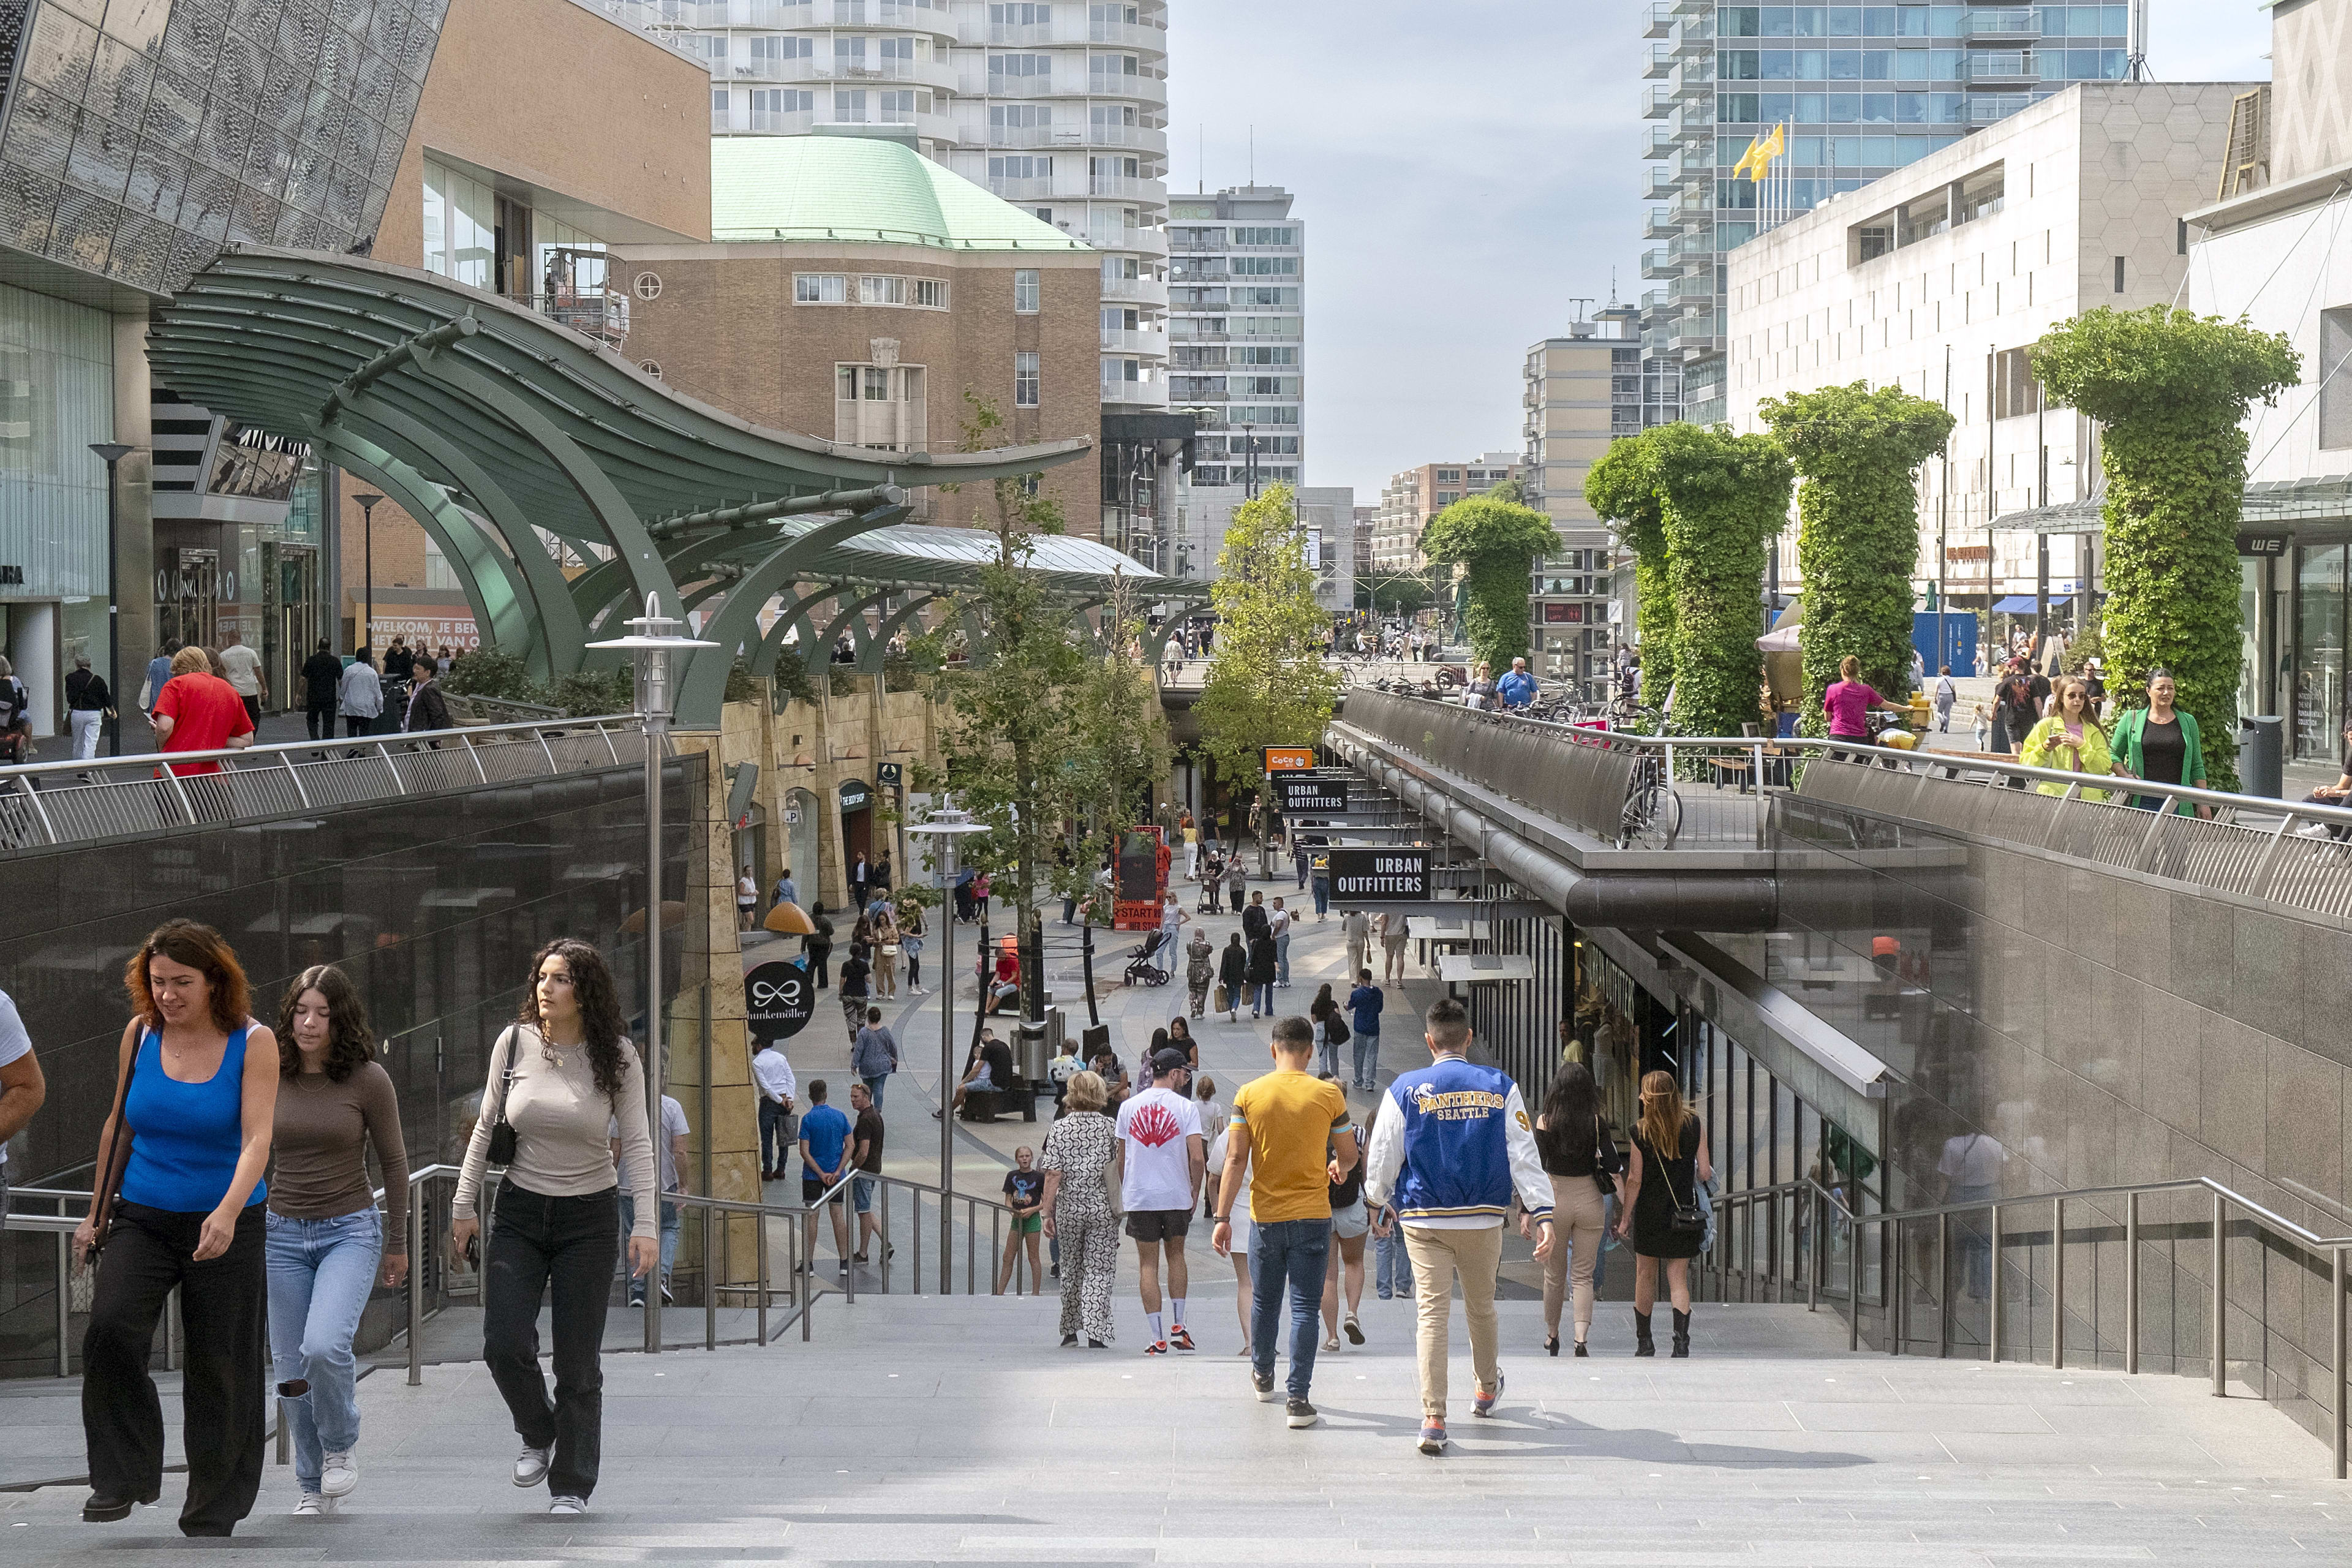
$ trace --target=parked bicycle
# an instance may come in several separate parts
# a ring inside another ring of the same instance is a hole
[[[1682,804],[1667,774],[1663,757],[1645,750],[1637,755],[1621,822],[1621,847],[1628,847],[1638,838],[1655,835],[1662,846],[1672,847],[1682,823]]]

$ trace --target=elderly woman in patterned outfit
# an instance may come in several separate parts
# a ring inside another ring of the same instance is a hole
[[[1043,1205],[1046,1237],[1059,1244],[1062,1303],[1060,1325],[1064,1347],[1075,1346],[1083,1330],[1090,1348],[1104,1348],[1115,1338],[1109,1302],[1119,1246],[1116,1218],[1109,1201],[1107,1175],[1116,1144],[1115,1123],[1103,1112],[1108,1092],[1102,1076],[1091,1070],[1077,1072],[1066,1082],[1064,1116],[1055,1122],[1045,1142],[1040,1166],[1045,1173]]]

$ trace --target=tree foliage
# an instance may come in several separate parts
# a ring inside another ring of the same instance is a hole
[[[1464,498],[1442,510],[1426,524],[1420,541],[1421,552],[1434,563],[1462,565],[1466,594],[1461,620],[1473,660],[1491,663],[1498,672],[1528,652],[1529,586],[1534,562],[1559,550],[1558,535],[1547,515],[1517,503],[1483,493]]]
[[[1785,522],[1793,475],[1788,458],[1771,437],[1681,422],[1647,432],[1664,535],[1675,622],[1674,731],[1690,735],[1739,735],[1742,725],[1758,721],[1763,662],[1755,643],[1761,627],[1760,589],[1766,538]]]
[[[1644,689],[1660,700],[1672,686],[1675,676],[1674,598],[1668,571],[1666,539],[1655,468],[1655,428],[1615,439],[1586,476],[1585,497],[1600,517],[1616,523],[1621,542],[1635,556],[1635,628],[1642,655]]]
[[[1898,699],[1908,692],[1913,638],[1911,579],[1918,553],[1916,468],[1942,448],[1956,421],[1941,405],[1891,385],[1874,389],[1859,382],[1765,400],[1759,411],[1804,483],[1798,492],[1800,563],[1804,584],[1802,726],[1807,734],[1825,733],[1822,698],[1847,654],[1857,657],[1864,682]]]
[[[2197,716],[2215,787],[2233,790],[2241,626],[2235,534],[2245,479],[2248,437],[2241,423],[2253,400],[2271,401],[2299,378],[2300,360],[2285,336],[2163,305],[2130,311],[2096,308],[2057,326],[2032,349],[2032,367],[2051,397],[2101,423],[2107,597],[2104,626],[2110,689],[2141,701],[2148,669],[2164,667],[2176,678],[2179,706]]]
[[[1276,485],[1234,510],[1220,552],[1211,596],[1218,619],[1208,673],[1193,711],[1202,731],[1202,746],[1228,780],[1263,787],[1263,747],[1316,744],[1330,719],[1339,686],[1338,674],[1321,658],[1320,642],[1330,618],[1315,600],[1315,574],[1306,556],[1303,531],[1296,525],[1290,486]]]

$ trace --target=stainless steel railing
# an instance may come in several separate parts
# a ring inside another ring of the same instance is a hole
[[[2049,1365],[2061,1370],[2070,1363],[2070,1320],[2088,1330],[2072,1332],[2074,1354],[2117,1354],[2126,1374],[2142,1371],[2145,1306],[2143,1251],[2155,1243],[2145,1225],[2146,1200],[2165,1194],[2203,1194],[2210,1209],[2169,1228],[2204,1232],[2208,1370],[2214,1397],[2228,1397],[2231,1311],[2254,1319],[2265,1363],[2273,1335],[2293,1331],[2273,1325],[2273,1297],[2294,1295],[2260,1279],[2242,1303],[2231,1302],[2229,1245],[2234,1225],[2265,1247],[2286,1250],[2297,1267],[2326,1279],[2329,1302],[2325,1347],[2299,1346],[2301,1353],[2324,1365],[2329,1394],[2324,1404],[2336,1479],[2347,1479],[2352,1359],[2347,1359],[2347,1272],[2352,1236],[2323,1237],[2208,1177],[2093,1187],[1859,1214],[1839,1194],[1811,1179],[1727,1192],[1715,1198],[1717,1242],[1705,1266],[1721,1300],[1752,1300],[1761,1286],[1774,1300],[1799,1290],[1811,1310],[1825,1300],[1847,1312],[1850,1349],[1863,1348],[1864,1309],[1874,1305],[1886,1353],[1905,1353],[1916,1277],[1906,1268],[1906,1227],[1933,1225],[1932,1265],[1916,1275],[1936,1321],[1936,1354],[1954,1352],[1953,1268],[1961,1247],[1977,1248],[1987,1268],[1985,1360],[2000,1363],[2012,1342],[2007,1302],[2014,1284],[2031,1315],[2037,1285],[2046,1299]],[[2094,1248],[2113,1237],[2114,1218],[2083,1223],[2085,1208],[2122,1205],[2122,1303],[2119,1346],[2102,1343],[2102,1312],[2081,1310],[2085,1293],[2068,1287],[2068,1210],[2077,1215],[2074,1245]],[[2014,1228],[2019,1214],[2048,1216],[2046,1262],[2037,1279],[2030,1253],[2021,1270],[2007,1265],[2003,1251],[2032,1247],[2037,1236]],[[2310,1398],[2314,1391],[2289,1381],[2273,1388],[2265,1377],[2260,1393],[2273,1404]],[[1832,1241],[1846,1240],[1842,1291]],[[1985,1228],[1956,1238],[1955,1227],[1980,1217]],[[2037,1359],[2030,1315],[2024,1334],[2027,1359]],[[1863,1235],[1874,1227],[1876,1258],[1864,1254]]]
[[[229,824],[434,793],[643,763],[645,738],[637,719],[622,715],[222,750],[32,763],[0,767],[0,854],[194,826]],[[222,772],[183,776],[163,764],[218,762]]]

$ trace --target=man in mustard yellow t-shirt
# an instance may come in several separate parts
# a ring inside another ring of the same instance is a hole
[[[1318,1417],[1308,1398],[1318,1342],[1318,1316],[1330,1247],[1329,1184],[1343,1181],[1359,1159],[1359,1145],[1343,1093],[1336,1083],[1322,1081],[1307,1071],[1314,1048],[1312,1025],[1303,1016],[1285,1016],[1273,1028],[1274,1071],[1244,1086],[1234,1096],[1213,1246],[1221,1258],[1232,1255],[1232,1208],[1246,1177],[1251,1184],[1252,1384],[1259,1401],[1275,1400],[1274,1366],[1284,1293],[1289,1292],[1292,1328],[1286,1422],[1293,1429],[1313,1426]]]

